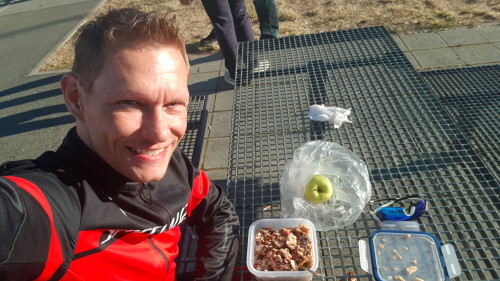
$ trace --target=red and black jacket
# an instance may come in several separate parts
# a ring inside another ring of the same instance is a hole
[[[193,227],[199,236],[197,255],[197,280],[229,280],[238,248],[237,237],[239,226],[238,218],[231,203],[227,200],[222,189],[210,182],[204,173],[194,168],[184,154],[178,149],[174,152],[165,177],[158,182],[140,183],[130,181],[115,171],[85,145],[72,128],[57,152],[47,152],[35,160],[8,162],[2,165],[0,181],[0,280],[175,280],[175,260],[178,253],[178,243],[181,235],[180,224],[184,222]]]

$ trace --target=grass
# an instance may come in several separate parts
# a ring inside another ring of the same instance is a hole
[[[476,27],[491,23],[500,23],[500,1],[495,0],[351,0],[277,0],[280,22],[280,37],[336,30],[379,25],[385,26],[391,33],[400,35],[413,33],[443,30],[459,27]],[[196,0],[189,6],[182,6],[178,0],[108,0],[87,18],[92,19],[95,15],[114,8],[131,7],[138,8],[146,11],[157,10],[164,11],[176,16],[189,53],[214,52],[218,50],[216,43],[209,47],[202,48],[197,43],[210,32],[211,25],[205,13],[200,0]],[[38,71],[40,72],[65,70],[70,68],[73,60],[72,47],[74,40],[74,35],[57,48],[42,64]],[[259,38],[258,22],[252,1],[246,0],[248,11],[254,28],[255,38]]]

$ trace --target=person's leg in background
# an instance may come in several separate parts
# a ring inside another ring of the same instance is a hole
[[[245,0],[229,0],[229,4],[231,8],[233,14],[234,24],[236,32],[238,42],[243,42],[254,41],[254,35],[252,25],[248,14],[246,8],[245,4]],[[253,69],[257,63],[254,59],[253,53],[240,54],[239,59],[243,60],[244,64],[246,65],[247,69]]]
[[[260,37],[261,41],[263,39],[278,38],[279,23],[278,8],[277,10],[276,0],[253,0],[253,1],[259,22],[259,28],[261,33]]]
[[[237,55],[237,45],[238,41],[253,41],[254,37],[252,28],[246,9],[244,0],[202,0],[203,6],[213,25],[218,42],[225,61],[225,65],[228,70],[230,78],[234,80],[235,74]]]
[[[208,46],[215,42],[217,40],[216,37],[214,29],[212,28],[210,33],[204,38],[200,40],[200,45],[203,46]]]
[[[259,22],[259,28],[261,33],[260,37],[261,41],[263,39],[277,38],[279,30],[279,18],[276,0],[255,0],[253,1]],[[213,28],[209,35],[201,40],[200,41],[200,45],[208,45],[216,40]]]
[[[252,27],[248,13],[245,4],[245,0],[228,0],[233,16],[234,24],[238,42],[254,41],[254,35]]]

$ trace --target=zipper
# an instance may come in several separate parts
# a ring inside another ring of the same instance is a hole
[[[141,199],[146,203],[150,205],[153,203],[151,192],[147,183],[141,183],[140,186],[141,187],[140,190],[139,194]]]
[[[148,241],[149,243],[161,256],[163,258],[166,265],[166,269],[164,277],[161,279],[164,280],[167,275],[170,269],[170,264],[168,258],[154,242],[151,236],[148,236]]]

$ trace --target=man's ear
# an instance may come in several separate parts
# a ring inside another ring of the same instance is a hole
[[[77,121],[82,121],[84,117],[83,113],[82,98],[82,88],[79,84],[77,77],[71,74],[65,74],[60,81],[60,86],[64,97],[65,103],[70,113],[74,116]]]

